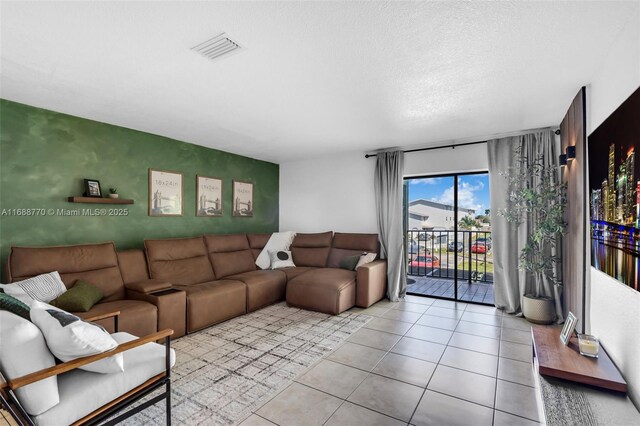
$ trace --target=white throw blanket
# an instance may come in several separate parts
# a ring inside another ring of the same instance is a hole
[[[288,231],[286,232],[281,232],[273,233],[254,263],[261,269],[269,269],[271,265],[271,262],[269,254],[270,251],[282,251],[280,250],[288,251],[291,244],[296,234],[295,232]]]

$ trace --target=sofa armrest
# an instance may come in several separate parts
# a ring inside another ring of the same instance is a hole
[[[125,284],[125,288],[139,293],[148,294],[172,288],[172,284],[164,280],[158,279],[146,279],[148,280],[139,281],[131,283]]]
[[[81,318],[85,321],[92,322],[113,317],[114,321],[114,331],[117,332],[119,331],[119,319],[120,311],[114,311],[112,312],[106,313],[98,315],[92,316],[83,317]]]
[[[120,315],[121,311],[113,311],[111,312],[102,314],[94,316],[89,316],[82,318],[85,321],[87,321],[91,322],[109,318],[113,317],[116,318]]]
[[[383,298],[386,294],[387,282],[387,264],[386,260],[377,260],[368,263],[357,268],[356,272],[357,276],[356,291],[356,306],[366,308]]]
[[[13,390],[23,387],[32,383],[76,369],[80,367],[126,351],[164,338],[167,346],[170,344],[170,337],[174,331],[170,329],[166,329],[119,345],[112,350],[98,354],[75,359],[38,371],[8,381],[5,386]]]
[[[160,330],[167,328],[174,330],[174,338],[180,337],[186,334],[186,292],[175,288],[168,288],[170,289],[156,291],[152,293],[144,293],[133,290],[127,290],[127,299],[136,300],[147,302],[156,306],[158,314],[158,320],[157,329]]]

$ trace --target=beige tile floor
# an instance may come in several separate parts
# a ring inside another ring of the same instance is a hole
[[[283,391],[258,409],[243,422],[241,426],[264,425],[423,425],[534,425],[540,422],[537,392],[531,363],[530,326],[525,320],[505,314],[491,307],[407,295],[405,302],[394,303],[384,300],[365,310],[353,309],[375,317],[333,353],[316,364]]]
[[[365,310],[353,309],[374,316],[368,324],[353,335],[340,347],[325,359],[321,360],[289,386],[245,420],[241,426],[306,425],[474,425],[534,425],[539,423],[539,412],[532,366],[528,323],[490,307],[407,295],[405,302],[394,303],[384,300]],[[0,426],[16,423],[4,418],[0,410]]]

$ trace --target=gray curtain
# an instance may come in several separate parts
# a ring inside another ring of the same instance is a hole
[[[503,308],[510,313],[521,313],[522,297],[526,294],[533,293],[535,288],[535,276],[518,268],[520,252],[525,245],[533,224],[530,217],[524,217],[524,221],[519,227],[497,213],[507,207],[509,192],[508,180],[500,174],[516,166],[516,152],[519,148],[528,158],[543,156],[545,165],[559,165],[559,147],[552,130],[493,140],[488,141],[488,152],[491,201],[491,218],[494,264],[494,289],[495,307]],[[561,290],[545,277],[542,282],[545,295],[553,297],[556,303],[556,313],[560,321],[563,317],[561,306]],[[561,266],[556,264],[558,277]],[[533,188],[536,186],[535,178],[532,177]]]
[[[381,245],[381,258],[387,259],[388,296],[391,301],[398,301],[406,295],[406,280],[403,244],[404,244],[403,225],[403,175],[404,155],[403,151],[386,151],[376,153],[377,157],[374,181],[379,236]]]

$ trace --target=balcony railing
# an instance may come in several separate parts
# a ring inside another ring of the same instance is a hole
[[[455,279],[457,270],[457,277],[459,281],[493,283],[493,257],[491,235],[490,231],[476,231],[458,230],[456,239],[456,232],[445,230],[412,230],[407,232],[406,239],[407,260],[408,258],[407,271],[408,275]]]

